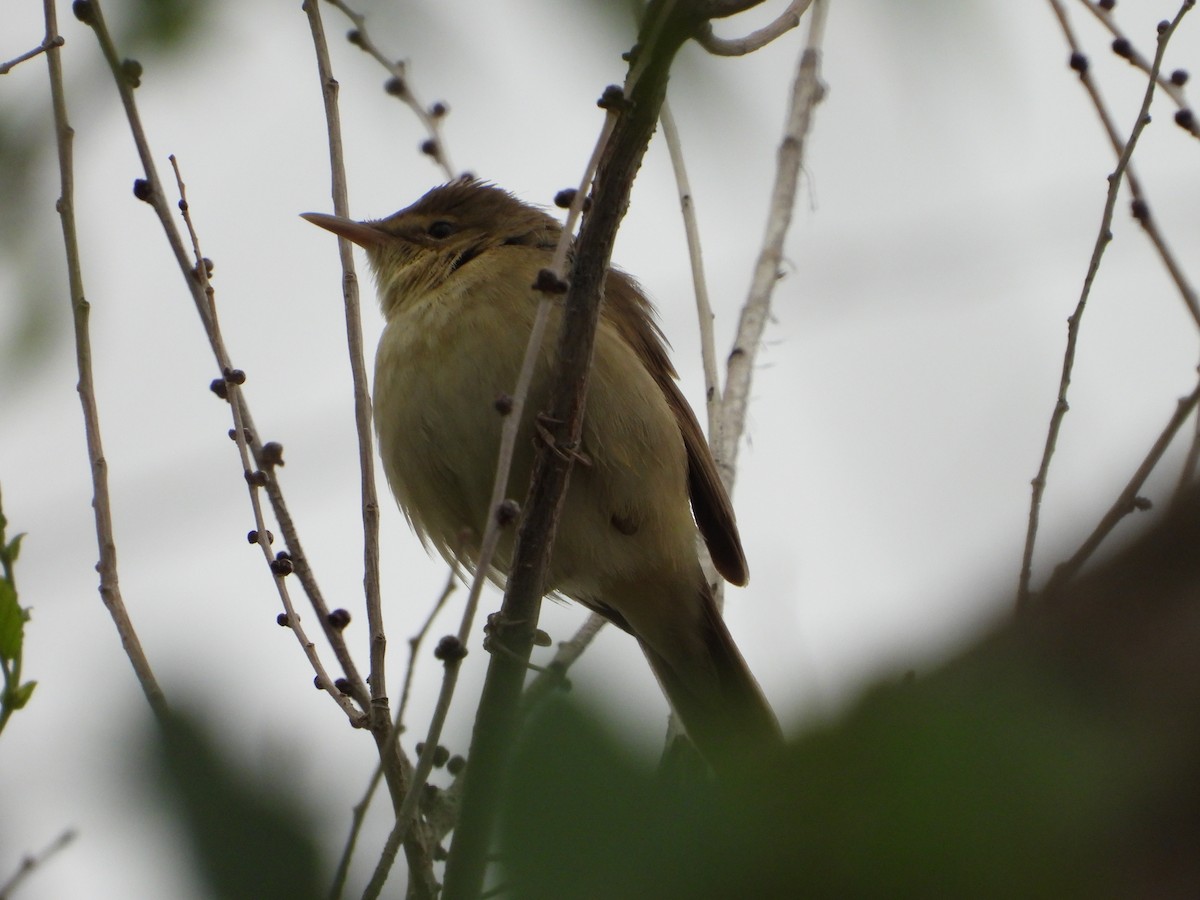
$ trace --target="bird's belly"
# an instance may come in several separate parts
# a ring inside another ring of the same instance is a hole
[[[384,468],[397,500],[419,535],[446,556],[470,563],[487,520],[503,418],[496,408],[497,397],[513,390],[532,324],[534,303],[518,310],[491,302],[485,290],[440,301],[428,299],[394,317],[382,336],[376,362],[375,416]],[[582,456],[573,469],[556,536],[547,585],[590,604],[619,585],[665,569],[691,570],[695,563],[694,532],[686,492],[686,464],[681,436],[660,390],[613,331],[603,324],[598,335],[584,426]],[[558,325],[557,313],[552,318],[518,433],[506,495],[524,503],[534,456],[536,414],[547,407],[550,350]],[[509,529],[498,549],[495,567],[507,572],[515,529]]]
[[[514,388],[527,335],[510,341],[498,340],[504,329],[514,330],[510,316],[505,322],[493,306],[462,301],[452,308],[431,301],[394,319],[384,331],[377,354],[374,401],[376,425],[385,472],[398,502],[419,534],[448,556],[458,556],[461,549],[469,552],[474,541],[469,538],[463,548],[463,529],[481,535],[487,516],[502,423],[496,399]],[[528,478],[528,463],[524,471],[513,475]]]

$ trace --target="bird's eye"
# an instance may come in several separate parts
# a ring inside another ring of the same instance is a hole
[[[435,239],[443,239],[451,235],[454,231],[454,227],[452,223],[443,220],[439,220],[434,222],[428,227],[427,232],[429,236]]]

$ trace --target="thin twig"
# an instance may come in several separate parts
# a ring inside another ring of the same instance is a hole
[[[271,571],[285,611],[285,624],[292,629],[301,648],[317,675],[317,687],[329,694],[355,724],[362,724],[370,709],[370,699],[363,691],[353,698],[361,705],[355,706],[348,694],[339,689],[321,661],[314,644],[307,636],[292,602],[283,568],[271,565],[277,562],[260,500],[258,479],[247,478],[247,487],[255,522],[252,542],[259,546]],[[208,275],[208,260],[202,253],[198,234],[191,217],[186,187],[177,158],[172,154],[168,158],[173,170],[180,199],[178,205],[189,236],[195,261],[194,273],[206,295],[212,327],[219,337],[219,318],[217,314],[214,289]],[[241,393],[230,389],[238,385],[239,375],[232,373],[223,382],[234,421],[230,434],[237,444],[244,471],[251,472],[253,468],[244,416]],[[351,684],[347,688],[352,692],[355,686]]]
[[[689,252],[699,328],[709,437],[710,444],[715,447],[719,445],[720,411],[721,395],[713,329],[714,316],[707,289],[699,231],[695,213],[693,196],[686,170],[681,141],[669,103],[664,102],[660,116],[664,137],[672,163]]]
[[[1149,111],[1156,87],[1156,78],[1169,38],[1194,0],[1186,0],[1169,27],[1159,35],[1158,47],[1139,113],[1114,170],[1108,177],[1109,184],[1103,215],[1077,305],[1068,320],[1068,335],[1059,387],[1038,472],[1031,483],[1031,502],[1016,603],[1018,611],[1027,608],[1031,597],[1032,561],[1039,523],[1041,504],[1045,489],[1050,465],[1062,424],[1069,407],[1067,399],[1082,317],[1105,250],[1112,239],[1111,227],[1117,198],[1125,173],[1139,138],[1150,120]],[[1061,12],[1058,0],[1050,1]]]
[[[595,613],[590,613],[586,620],[569,640],[561,642],[555,655],[525,689],[522,702],[526,711],[532,709],[554,690],[567,684],[567,672],[583,653],[606,623],[606,619]]]
[[[245,472],[246,476],[263,480],[276,519],[284,536],[296,575],[305,590],[327,638],[355,695],[366,695],[366,689],[340,631],[329,623],[329,611],[309,566],[272,464],[266,457],[239,383],[229,378],[236,373],[213,317],[212,306],[185,246],[182,236],[173,219],[133,94],[133,86],[105,21],[100,0],[87,0],[73,6],[77,17],[91,27],[112,74],[123,106],[138,155],[146,177],[135,183],[135,193],[154,210],[192,298],[220,372],[225,380],[231,406],[241,410],[236,437],[247,442],[258,468],[255,473]]]
[[[375,478],[371,399],[369,394],[362,334],[359,292],[351,242],[338,237],[339,255],[343,273],[343,293],[347,342],[351,370],[359,462],[364,548],[364,585],[370,645],[370,683],[373,727],[382,729],[391,725],[386,686],[386,635],[383,622],[379,568],[379,504]],[[338,99],[338,84],[333,75],[318,3],[309,2],[304,5],[310,26],[324,101],[330,159],[332,197],[335,214],[348,217],[349,207]]]
[[[1096,527],[1075,553],[1067,560],[1058,566],[1042,591],[1042,596],[1051,599],[1066,584],[1077,575],[1089,558],[1123,518],[1137,510],[1148,508],[1148,502],[1139,497],[1139,492],[1147,479],[1162,457],[1175,435],[1200,403],[1200,383],[1190,394],[1179,400],[1171,418],[1130,480]]]
[[[396,711],[388,744],[381,749],[384,754],[394,752],[395,744],[404,730],[403,724],[419,654],[419,650],[433,623],[455,589],[457,575],[455,568],[451,567],[447,582],[422,626],[410,640],[410,656],[400,702]],[[353,808],[351,829],[338,864],[329,894],[330,900],[337,900],[342,896],[350,864],[367,811],[383,774],[382,758],[375,768],[364,795]]]
[[[1152,243],[1180,293],[1181,297],[1194,321],[1200,327],[1200,299],[1158,227],[1134,165],[1131,160],[1126,167],[1125,178],[1132,196],[1131,207],[1137,220]],[[1077,73],[1100,119],[1116,159],[1121,158],[1125,143],[1091,72],[1088,58],[1082,49],[1061,0],[1048,0],[1070,49],[1070,65]]]
[[[93,484],[93,506],[99,553],[99,593],[116,626],[122,645],[150,705],[157,717],[163,719],[167,713],[166,698],[154,675],[123,601],[119,583],[108,480],[108,470],[101,439],[98,408],[93,375],[89,325],[90,305],[85,298],[74,211],[73,130],[68,120],[60,53],[54,0],[45,0],[46,52],[54,113],[60,172],[61,192],[57,205],[62,225],[73,319],[77,367],[79,374],[78,390],[83,412],[86,440]]]
[[[371,728],[397,816],[403,807],[403,798],[411,792],[412,774],[398,745],[399,724],[392,723],[385,682],[386,635],[383,624],[379,576],[378,501],[374,478],[374,454],[371,430],[371,412],[362,343],[357,279],[350,242],[339,238],[348,343],[351,361],[362,486],[364,537],[364,579],[370,643]],[[345,216],[349,215],[338,100],[338,84],[333,76],[319,6],[314,0],[306,0],[302,5],[309,22],[323,95],[329,144],[334,213]],[[437,887],[427,830],[419,827],[406,831],[405,848],[409,869],[409,896],[422,898],[436,896]]]
[[[6,75],[17,65],[51,49],[63,46],[66,40],[60,35],[56,34],[45,39],[36,47],[12,59],[0,64],[0,75]]]
[[[42,866],[51,858],[70,844],[77,836],[77,832],[73,829],[68,829],[63,832],[48,845],[38,853],[23,857],[17,869],[9,879],[0,886],[0,900],[9,900],[20,883],[28,877],[38,868]],[[45,0],[51,4],[54,0]]]
[[[355,11],[342,0],[326,0],[348,17],[355,27],[347,36],[350,41],[379,62],[392,76],[385,85],[385,90],[402,101],[411,109],[428,133],[429,138],[421,144],[421,152],[428,156],[442,169],[448,180],[454,180],[458,174],[451,163],[442,133],[441,124],[448,110],[444,103],[438,102],[428,108],[419,101],[411,89],[407,72],[407,64],[402,60],[395,60],[385,55],[371,37],[367,29],[365,15]]]
[[[1188,109],[1189,105],[1183,86],[1172,81],[1169,75],[1153,71],[1152,62],[1139,52],[1116,22],[1113,12],[1100,6],[1095,0],[1078,0],[1117,40],[1123,42],[1120,55],[1136,68],[1141,70],[1145,75],[1156,79],[1159,89],[1166,93],[1179,108]]]
[[[1185,498],[1185,494],[1195,481],[1200,467],[1200,414],[1195,419],[1192,431],[1192,436],[1184,462],[1180,469],[1178,480],[1170,502],[1174,504]]]
[[[815,0],[812,7],[806,44],[799,61],[793,86],[783,138],[777,153],[777,166],[762,248],[758,257],[747,299],[741,312],[733,348],[727,361],[726,383],[722,401],[723,422],[720,446],[716,447],[715,457],[724,480],[731,491],[735,479],[738,451],[745,428],[754,366],[770,312],[771,298],[778,278],[784,240],[791,222],[808,135],[817,106],[824,96],[824,86],[820,79],[821,50],[829,0]]]
[[[800,19],[812,4],[813,0],[792,0],[788,7],[772,22],[742,38],[736,39],[728,39],[715,36],[710,23],[706,23],[696,35],[697,42],[712,54],[722,56],[741,56],[758,50],[799,25]]]

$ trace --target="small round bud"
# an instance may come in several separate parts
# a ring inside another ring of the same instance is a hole
[[[1173,85],[1181,87],[1185,85],[1189,79],[1189,73],[1183,69],[1177,69],[1171,72],[1169,80]]]
[[[351,684],[349,679],[343,677],[335,680],[334,687],[341,693],[348,696],[351,692]]]
[[[364,43],[362,33],[357,29],[352,29],[347,32],[346,37],[349,43],[350,43],[361,48],[364,47]]]
[[[124,59],[121,64],[121,73],[131,87],[136,88],[140,86],[140,79],[143,72],[143,67],[136,59]]]
[[[438,156],[439,148],[437,141],[433,139],[426,139],[420,143],[420,151],[424,154],[433,157]]]
[[[1116,4],[1116,0],[1098,0],[1098,5],[1102,10],[1110,11],[1114,8]]]
[[[262,445],[262,464],[267,467],[284,466],[282,443],[271,441]]]
[[[209,387],[212,392],[220,398],[224,400],[228,400],[228,390],[224,379],[220,378],[211,380]]]
[[[540,269],[532,287],[536,290],[549,294],[566,294],[569,288],[569,283],[560,277],[552,269]]]
[[[1153,508],[1153,503],[1150,498],[1143,496],[1136,496],[1133,501],[1134,508],[1140,511],[1147,511]]]
[[[419,757],[423,755],[426,744],[423,742],[417,742],[415,746],[415,754]]]
[[[282,627],[289,627],[290,623],[288,614],[286,612],[282,612],[277,615],[276,621],[278,625]]]
[[[450,757],[446,765],[447,771],[452,775],[457,775],[465,768],[466,762],[464,757],[456,754]]]
[[[467,655],[466,649],[455,635],[446,635],[440,639],[434,650],[434,657],[443,662],[450,662],[460,660]]]
[[[144,202],[150,202],[153,195],[152,189],[149,180],[139,178],[134,180],[133,189],[133,193],[136,198]]]
[[[1150,213],[1148,205],[1143,199],[1138,198],[1131,201],[1131,214],[1138,222],[1144,222],[1149,219]]]
[[[552,640],[548,633],[541,629],[535,629],[533,639],[533,643],[535,646],[548,647],[552,645]]]
[[[246,380],[246,376],[244,371],[239,369],[227,367],[223,372],[225,379],[230,382],[239,385],[244,384]]]
[[[1191,130],[1195,124],[1193,111],[1189,108],[1184,108],[1176,111],[1174,118],[1177,125],[1186,129]]]
[[[91,0],[74,0],[72,7],[73,13],[78,20],[86,24],[93,24],[95,19],[93,5]]]
[[[349,624],[351,620],[351,615],[345,608],[338,608],[331,611],[328,615],[327,620],[329,625],[336,630],[340,631],[346,628]]]
[[[512,397],[506,393],[502,393],[496,397],[493,404],[495,409],[500,415],[505,416],[509,415],[513,411],[514,402]]]
[[[496,508],[496,520],[498,525],[502,528],[507,528],[517,521],[521,513],[520,505],[514,500],[510,498],[506,498],[500,502]]]
[[[578,192],[576,188],[566,188],[557,192],[554,197],[554,202],[557,207],[565,209],[569,208]]]
[[[439,119],[444,117],[449,111],[448,107],[443,101],[437,101],[432,104],[429,109],[429,114],[432,118]]]
[[[407,87],[405,81],[398,77],[392,77],[384,85],[385,92],[393,96],[402,97],[407,94]]]
[[[629,104],[625,97],[623,90],[619,85],[609,85],[604,90],[601,96],[597,102],[597,106],[608,111],[615,113],[621,112],[628,108]]]
[[[439,745],[435,748],[433,759],[433,766],[440,768],[446,765],[450,757],[449,751],[445,746]]]
[[[1131,43],[1127,38],[1119,37],[1114,40],[1111,46],[1114,53],[1123,58],[1130,59],[1133,54],[1133,48]]]
[[[265,487],[268,483],[268,479],[266,473],[260,470],[246,471],[245,476],[247,483],[253,487]]]
[[[1156,30],[1159,35],[1163,35],[1169,30],[1170,26],[1170,22],[1166,20],[1162,20],[1156,25]]]
[[[294,570],[294,564],[290,558],[286,558],[281,554],[270,562],[270,568],[273,574],[280,577],[284,577],[291,574]]]
[[[323,685],[322,687],[320,676],[314,676],[313,682],[314,686],[317,690],[323,690]]]
[[[1087,74],[1089,62],[1087,56],[1080,52],[1073,52],[1070,57],[1069,64],[1070,68],[1076,71],[1081,75]]]

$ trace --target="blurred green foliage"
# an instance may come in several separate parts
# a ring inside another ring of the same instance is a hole
[[[502,881],[520,898],[933,897],[1010,898],[1200,897],[1200,624],[1200,489],[1182,498],[1153,531],[1101,568],[1064,589],[928,676],[878,687],[838,722],[799,736],[780,760],[766,760],[737,783],[665,789],[652,773],[638,767],[610,731],[563,701],[539,715],[521,744],[509,783],[502,837]]]
[[[328,879],[322,874],[313,830],[294,793],[285,787],[278,773],[248,772],[221,744],[221,737],[193,713],[175,711],[163,722],[151,742],[162,798],[186,829],[199,880],[213,896],[233,900],[302,900],[324,896]]]
[[[19,605],[14,572],[24,534],[18,534],[9,540],[6,536],[7,521],[0,503],[0,673],[4,682],[0,685],[0,732],[2,732],[12,713],[25,707],[37,685],[37,681],[21,681],[24,643],[24,625],[29,619],[29,610]]]

